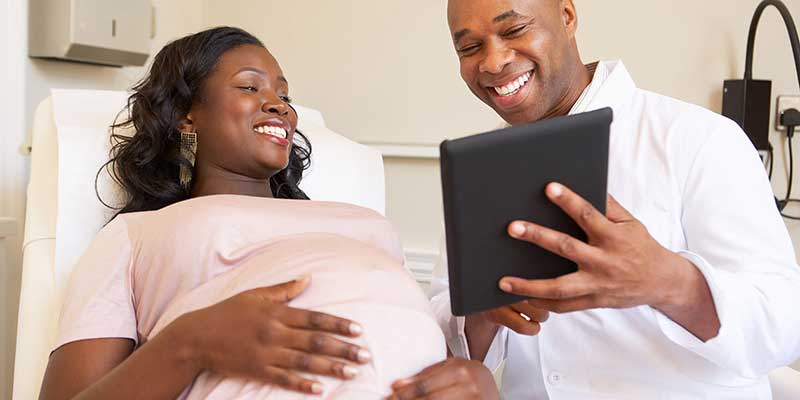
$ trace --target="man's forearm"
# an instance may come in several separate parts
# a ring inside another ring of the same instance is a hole
[[[499,329],[499,325],[492,322],[487,319],[481,314],[471,316],[467,316],[465,320],[465,331],[471,359],[483,362],[494,339]]]
[[[704,275],[689,261],[675,254],[676,269],[675,278],[669,285],[662,302],[652,306],[704,342],[708,341],[718,335],[721,325],[710,289]]]

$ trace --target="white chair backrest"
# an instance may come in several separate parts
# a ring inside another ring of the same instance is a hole
[[[24,246],[23,270],[14,383],[14,399],[37,398],[40,384],[54,337],[62,294],[75,262],[113,213],[98,200],[95,193],[95,175],[108,158],[110,146],[109,126],[124,106],[128,95],[124,92],[75,90],[53,90],[52,96],[41,103],[34,117],[33,145]],[[321,114],[315,110],[297,106],[299,117],[298,129],[308,137],[312,147],[312,165],[299,186],[314,200],[346,202],[373,209],[385,214],[385,189],[382,157],[378,151],[356,143],[328,129]],[[118,204],[116,187],[107,176],[101,176],[98,189],[105,201],[110,204]]]

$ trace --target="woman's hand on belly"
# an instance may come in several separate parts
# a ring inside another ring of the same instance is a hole
[[[208,370],[228,376],[255,380],[303,393],[320,393],[324,390],[319,382],[303,378],[300,373],[308,373],[350,379],[356,376],[357,370],[351,363],[367,363],[372,357],[366,349],[337,339],[333,335],[358,337],[363,329],[354,322],[326,314],[288,307],[286,303],[301,294],[309,285],[310,277],[269,287],[254,289],[232,297],[213,306],[186,314],[173,322],[166,330],[171,330],[174,334],[185,335],[188,344],[187,357],[202,370]]]
[[[415,376],[397,381],[392,386],[393,392],[386,400],[394,400],[435,399],[446,400],[495,400],[500,397],[493,377],[490,371],[477,361],[458,358],[449,358],[444,361],[427,368]]]

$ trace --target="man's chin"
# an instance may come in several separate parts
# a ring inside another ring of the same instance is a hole
[[[543,118],[543,114],[534,109],[521,107],[519,109],[513,110],[499,110],[495,108],[496,113],[506,122],[511,125],[519,125],[534,122]]]
[[[539,96],[535,97],[529,96],[523,103],[512,109],[502,109],[494,105],[490,105],[498,115],[511,125],[517,125],[535,122],[553,117],[552,113],[555,108],[555,102],[545,99]]]

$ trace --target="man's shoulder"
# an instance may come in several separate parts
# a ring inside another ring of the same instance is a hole
[[[643,118],[654,119],[662,123],[665,127],[682,131],[689,130],[694,132],[703,131],[709,132],[721,130],[730,131],[741,131],[740,126],[728,118],[701,106],[661,94],[637,88],[636,95],[637,99],[635,103],[640,104],[640,108]]]

